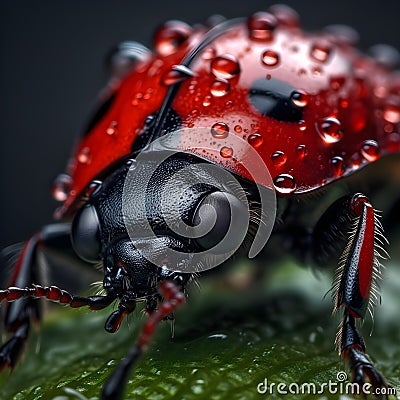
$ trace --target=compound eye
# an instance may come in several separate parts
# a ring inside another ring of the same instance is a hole
[[[99,219],[95,208],[91,205],[86,205],[79,210],[74,219],[72,224],[71,235],[72,245],[77,255],[85,261],[93,263],[100,261],[100,252],[101,248],[100,237],[100,228]]]
[[[242,202],[235,196],[229,193],[219,192],[213,192],[202,199],[194,213],[193,222],[194,227],[199,226],[201,230],[207,228],[207,233],[195,239],[195,241],[202,249],[207,250],[211,249],[218,245],[218,252],[228,252],[237,248],[245,237],[248,229],[249,216],[247,204]]]

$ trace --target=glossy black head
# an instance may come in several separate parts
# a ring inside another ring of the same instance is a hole
[[[125,165],[108,178],[76,215],[72,229],[72,238],[77,254],[87,261],[95,262],[101,259],[104,267],[104,287],[109,294],[134,300],[155,294],[158,283],[167,278],[173,279],[182,285],[191,278],[191,273],[178,272],[179,258],[171,258],[170,253],[186,255],[210,251],[224,239],[230,229],[234,231],[238,242],[242,242],[248,230],[248,210],[238,198],[236,191],[220,183],[217,178],[198,166],[193,157],[175,155],[160,163],[150,157],[146,160],[134,161]],[[233,244],[231,239],[219,247],[219,251],[228,252]],[[124,191],[124,185],[128,175],[131,181],[129,196]],[[153,172],[149,181],[145,180],[150,168]],[[212,228],[204,230],[204,226]]]

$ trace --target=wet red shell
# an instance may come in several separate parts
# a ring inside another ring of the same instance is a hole
[[[192,135],[189,143],[182,141],[181,148],[196,146],[196,140],[206,141],[212,151],[198,154],[251,179],[236,157],[236,149],[225,148],[219,140],[229,135],[237,135],[245,140],[256,149],[269,170],[278,193],[283,195],[307,193],[350,173],[386,154],[400,151],[399,123],[400,119],[400,77],[373,59],[359,53],[344,36],[327,32],[309,34],[300,29],[294,14],[285,16],[278,8],[276,14],[258,13],[215,38],[194,60],[189,66],[195,76],[181,76],[172,67],[179,65],[192,48],[201,42],[207,30],[203,27],[193,31],[186,40],[187,31],[178,26],[177,32],[161,35],[164,42],[156,44],[157,51],[149,61],[137,66],[116,90],[114,102],[101,120],[78,145],[67,169],[70,179],[65,201],[58,213],[59,218],[74,211],[74,205],[92,180],[103,176],[111,165],[131,152],[132,143],[142,130],[147,116],[158,111],[171,84],[180,84],[171,106],[182,120],[182,129],[206,128],[209,137]],[[284,81],[294,88],[291,100],[302,113],[301,120],[290,122],[281,121],[262,114],[250,101],[249,91],[253,83],[259,79]],[[168,44],[165,38],[174,37],[179,33],[180,40]],[[175,27],[172,22],[167,29]]]

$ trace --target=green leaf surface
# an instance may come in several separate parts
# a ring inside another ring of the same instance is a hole
[[[267,379],[268,385],[314,383],[318,390],[321,383],[337,382],[337,374],[341,371],[348,371],[338,357],[333,343],[340,316],[331,317],[331,297],[322,298],[329,288],[329,276],[315,279],[310,270],[289,264],[278,268],[265,285],[241,291],[226,290],[223,281],[210,279],[201,283],[201,290],[193,288],[187,305],[177,313],[174,338],[167,323],[162,324],[148,351],[133,371],[127,386],[125,399],[150,400],[183,399],[188,400],[245,400],[278,398],[287,399],[345,399],[349,397],[330,394],[327,389],[321,394],[281,394],[276,391],[263,394],[257,393],[257,385]],[[98,312],[52,307],[52,311],[46,317],[41,332],[32,334],[25,360],[10,374],[3,370],[0,380],[1,388],[0,393],[1,399],[53,399],[57,400],[80,399],[98,399],[102,385],[117,363],[134,343],[144,319],[139,311],[130,317],[116,334],[108,334],[102,329],[110,310]],[[400,356],[399,339],[400,323],[398,319],[399,298],[395,294],[400,285],[398,266],[394,266],[384,285],[383,307],[378,307],[372,337],[368,336],[373,325],[367,321],[362,328],[370,355],[392,386],[400,388]]]

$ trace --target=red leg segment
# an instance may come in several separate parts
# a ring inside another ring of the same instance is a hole
[[[0,301],[7,300],[5,301],[12,302],[24,298],[45,298],[52,301],[68,305],[73,308],[79,308],[87,305],[92,310],[100,310],[110,305],[115,299],[115,297],[103,296],[96,296],[84,297],[73,295],[66,291],[61,289],[56,286],[45,287],[40,285],[33,285],[29,288],[10,287],[4,290],[0,290]]]
[[[25,288],[11,287],[4,290],[0,290],[0,301],[5,301],[12,302],[29,299],[45,298],[52,301],[68,305],[73,308],[77,308],[87,306],[93,310],[99,310],[104,308],[111,304],[115,298],[106,296],[100,296],[82,297],[73,295],[64,290],[62,290],[55,286],[45,287],[38,285],[33,285],[31,288]],[[11,339],[4,344],[0,350],[0,371],[5,367],[13,368],[18,360],[22,352],[29,333],[30,323],[28,317],[25,321],[23,320],[14,331]]]
[[[148,319],[144,325],[141,333],[136,344],[121,361],[114,371],[107,380],[102,391],[102,400],[117,400],[122,399],[125,384],[131,370],[147,346],[159,323],[166,317],[173,312],[186,300],[184,295],[174,282],[170,281],[164,281],[159,284],[159,293],[163,296],[164,300],[160,307],[149,315]]]
[[[336,340],[336,344],[340,353],[349,364],[352,375],[352,381],[361,385],[369,381],[375,389],[388,386],[383,377],[374,367],[366,354],[364,341],[356,326],[356,321],[364,318],[367,309],[378,300],[377,283],[381,276],[381,265],[379,261],[380,255],[379,250],[383,250],[380,245],[383,237],[381,224],[372,206],[364,195],[356,194],[351,199],[349,204],[350,210],[354,215],[354,228],[347,246],[342,256],[334,286],[335,296],[335,311],[343,307],[344,315]],[[378,396],[378,398],[386,398],[386,396]]]
[[[6,300],[10,302],[6,310],[5,320],[4,324],[7,332],[12,333],[12,337],[0,347],[0,369],[7,367],[13,368],[17,362],[23,350],[28,337],[31,321],[39,322],[41,318],[40,302],[36,299],[42,297],[75,307],[87,305],[94,309],[98,307],[103,308],[105,299],[92,297],[87,299],[71,295],[55,287],[46,288],[39,285],[31,286],[33,282],[41,283],[42,279],[38,265],[38,253],[43,245],[52,248],[52,244],[60,242],[66,245],[70,245],[70,223],[49,225],[45,227],[28,241],[24,245],[15,264],[9,289],[0,290],[0,300]],[[106,302],[113,301],[107,298]]]

